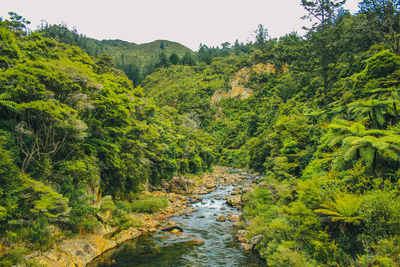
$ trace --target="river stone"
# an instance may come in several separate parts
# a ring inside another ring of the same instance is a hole
[[[246,243],[248,240],[246,236],[247,236],[248,232],[249,231],[243,230],[239,230],[236,234],[235,236],[238,241],[241,242]]]
[[[249,250],[253,249],[253,246],[251,244],[245,243],[240,243],[240,244],[243,249],[248,251]]]
[[[194,245],[202,245],[206,242],[204,240],[200,238],[195,238],[197,239],[191,239],[193,240],[186,241],[186,243]]]
[[[241,196],[239,195],[235,195],[237,196],[228,197],[227,201],[228,205],[238,208],[242,207],[241,206]]]
[[[231,194],[232,196],[237,195],[241,194],[240,193],[239,191],[232,191]]]
[[[216,185],[215,183],[210,183],[212,184],[206,184],[206,188],[209,189],[213,189],[217,186]]]
[[[226,217],[224,215],[220,215],[215,219],[220,222],[225,222],[226,221]]]
[[[141,233],[137,229],[131,228],[126,230],[125,230],[114,236],[112,240],[103,237],[98,235],[90,234],[62,241],[55,249],[51,249],[37,256],[31,257],[31,255],[26,256],[26,259],[30,258],[35,260],[39,265],[48,266],[74,266],[83,267],[97,256],[106,251],[128,240],[138,237]]]
[[[232,191],[237,191],[237,192],[241,191],[242,187],[243,186],[240,186],[233,188]]]
[[[234,222],[232,225],[237,228],[243,227],[242,226],[242,225],[241,221],[236,221],[238,222]]]
[[[233,215],[229,217],[229,221],[234,222],[240,221],[240,215]]]

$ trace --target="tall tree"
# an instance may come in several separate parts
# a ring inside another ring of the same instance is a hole
[[[266,30],[262,24],[259,24],[257,28],[254,33],[255,33],[255,42],[258,47],[261,48],[264,46],[267,41],[269,37],[267,29]]]
[[[17,36],[21,36],[25,35],[29,33],[29,30],[27,26],[30,24],[30,21],[29,21],[16,13],[12,12],[9,12],[9,20],[5,20],[6,23],[11,30],[16,33]]]
[[[347,0],[301,0],[301,4],[308,13],[302,18],[308,18],[311,20],[318,20],[314,25],[315,26],[319,24],[323,25],[332,23],[335,19],[338,13],[338,11],[344,4]]]
[[[363,0],[359,5],[360,9],[360,13],[366,14],[370,20],[372,25],[376,25],[376,29],[381,35],[382,39],[389,43],[394,53],[400,55],[400,0]]]
[[[183,57],[182,57],[180,61],[182,65],[187,65],[191,66],[195,65],[195,61],[191,53],[187,52],[186,52]]]
[[[177,54],[175,53],[174,53],[170,55],[169,60],[171,64],[176,65],[179,63],[179,58]]]

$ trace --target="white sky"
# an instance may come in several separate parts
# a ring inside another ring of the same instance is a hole
[[[9,0],[0,0],[0,17],[8,17],[8,12],[13,11],[23,16],[32,22],[32,29],[39,25],[42,19],[52,24],[66,23],[69,28],[76,26],[79,33],[98,39],[118,39],[138,43],[145,43],[160,39],[165,39],[181,43],[194,50],[198,50],[200,42],[209,46],[216,46],[226,41],[233,43],[237,39],[242,42],[253,39],[253,32],[259,24],[263,24],[271,37],[279,37],[294,31],[302,33],[301,27],[307,22],[299,18],[306,13],[300,5],[300,0],[145,0]],[[345,7],[353,13],[358,10],[357,5],[360,0],[347,0]]]

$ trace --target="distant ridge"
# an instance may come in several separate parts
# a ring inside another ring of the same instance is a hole
[[[159,59],[161,52],[167,57],[173,54],[177,54],[179,58],[180,58],[187,53],[194,54],[194,52],[189,48],[177,42],[166,40],[156,40],[148,43],[138,44],[118,39],[108,40],[99,40],[87,37],[83,34],[79,34],[76,30],[70,30],[64,26],[52,25],[39,30],[47,37],[53,38],[61,42],[77,46],[90,55],[96,57],[105,54],[113,58],[117,68],[121,68],[136,85],[143,79],[143,77],[152,72]]]

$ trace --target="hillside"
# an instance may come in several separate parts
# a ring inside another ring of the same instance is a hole
[[[385,28],[381,21],[373,19],[378,14],[365,12],[357,15],[342,14],[332,24],[320,25],[310,30],[305,38],[292,34],[269,40],[255,46],[252,54],[239,57],[232,54],[224,58],[214,58],[210,63],[193,66],[174,66],[154,72],[142,82],[145,95],[153,100],[155,105],[176,108],[179,113],[196,121],[196,125],[214,136],[217,140],[219,164],[250,169],[265,174],[265,180],[253,192],[242,195],[243,215],[246,219],[245,234],[248,240],[257,240],[255,248],[270,266],[398,266],[400,231],[398,223],[400,216],[399,196],[400,146],[399,104],[400,54],[396,46],[398,39],[388,37],[393,28]]]
[[[190,64],[171,64],[163,51],[184,50],[180,45],[158,41],[143,46],[118,40],[97,41],[59,27],[49,28],[63,31],[57,41],[35,32],[28,35],[23,18],[0,21],[0,249],[0,266],[22,263],[14,258],[27,251],[46,250],[60,240],[74,234],[95,232],[105,225],[121,230],[138,227],[137,211],[164,212],[168,201],[161,197],[159,190],[168,192],[177,181],[186,193],[191,184],[204,193],[218,190],[214,180],[203,179],[200,188],[198,173],[212,178],[213,165],[227,166],[226,170],[247,179],[247,173],[233,168],[245,169],[258,178],[226,195],[218,195],[221,204],[239,207],[242,212],[235,222],[243,248],[256,250],[268,266],[400,266],[400,3],[393,1],[361,1],[359,13],[351,14],[343,10],[343,1],[302,1],[302,6],[314,23],[304,36],[293,33],[272,40],[261,26],[255,43],[227,45],[215,48],[201,47]],[[102,53],[109,51],[120,66],[132,66],[132,74],[137,73],[133,64],[125,62],[127,52],[132,50],[136,61],[148,60],[143,66],[158,66],[143,76],[140,85],[134,87],[128,70],[115,69],[112,58]],[[197,212],[196,205],[209,205],[203,198],[189,199],[185,196],[184,205]],[[222,208],[210,213],[215,223]],[[79,45],[95,56],[90,56],[77,47],[62,42]],[[54,227],[62,229],[60,236],[50,234]],[[158,64],[151,63],[151,55],[158,55]],[[204,224],[200,212],[193,218]],[[210,232],[202,230],[204,239]],[[224,230],[218,241],[228,232]],[[232,224],[224,219],[218,222]]]
[[[192,129],[185,124],[185,119],[173,109],[161,109],[148,103],[143,97],[142,89],[133,87],[132,83],[122,71],[114,68],[108,56],[102,55],[98,58],[92,58],[78,47],[69,45],[44,37],[37,33],[26,34],[23,21],[0,21],[0,247],[0,266],[9,266],[22,262],[22,255],[34,250],[44,251],[57,242],[79,233],[90,233],[102,227],[105,209],[119,214],[108,221],[106,227],[114,227],[120,231],[140,225],[141,219],[127,214],[133,212],[132,203],[138,203],[140,207],[135,210],[155,211],[165,207],[168,203],[167,199],[154,197],[146,200],[137,198],[145,187],[155,186],[179,173],[202,173],[210,170],[215,159],[215,142],[212,136],[199,129]],[[108,206],[98,206],[100,199],[108,199]],[[52,236],[48,229],[57,229],[58,234]]]
[[[133,82],[136,86],[147,74],[151,73],[160,61],[160,54],[163,53],[167,59],[173,54],[176,54],[180,59],[186,54],[192,55],[193,51],[185,46],[176,42],[165,40],[157,40],[149,43],[137,44],[120,40],[98,40],[87,37],[63,26],[53,25],[44,27],[40,31],[47,37],[53,38],[60,42],[81,47],[85,52],[92,56],[97,57],[104,53],[114,59],[116,67],[122,69]]]

